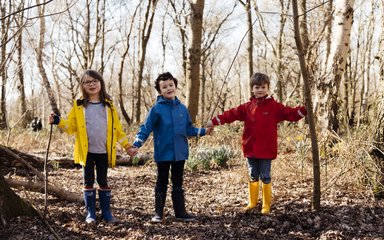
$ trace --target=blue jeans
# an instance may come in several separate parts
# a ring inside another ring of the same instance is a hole
[[[168,183],[169,173],[171,169],[171,172],[172,190],[175,191],[181,191],[183,190],[182,185],[183,187],[183,177],[184,167],[185,161],[165,161],[163,162],[157,162],[157,180],[155,190],[157,192],[166,192]]]
[[[252,181],[257,181],[261,180],[263,183],[267,184],[271,182],[271,169],[272,159],[267,159],[251,158],[247,158],[248,168],[250,179]]]
[[[83,167],[83,172],[84,186],[92,189],[95,181],[95,165],[96,167],[96,174],[97,182],[100,188],[108,188],[107,178],[108,162],[108,157],[106,153],[104,154],[88,153],[87,156],[86,165],[87,166]]]

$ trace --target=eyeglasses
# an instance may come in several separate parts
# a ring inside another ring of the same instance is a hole
[[[83,85],[89,86],[92,85],[96,85],[99,81],[99,80],[94,79],[89,81],[85,81],[84,80]]]

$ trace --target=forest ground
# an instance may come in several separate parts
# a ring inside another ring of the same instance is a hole
[[[273,179],[273,203],[270,215],[260,215],[260,201],[257,209],[249,213],[244,213],[240,210],[247,204],[247,170],[244,158],[230,162],[228,168],[192,171],[186,169],[184,183],[186,194],[186,205],[189,212],[198,216],[195,222],[181,222],[174,220],[169,188],[165,211],[165,223],[154,224],[149,221],[153,215],[154,201],[153,193],[156,177],[155,165],[152,160],[143,166],[118,166],[109,170],[109,182],[112,188],[112,212],[119,221],[114,224],[108,224],[102,221],[98,212],[96,225],[90,226],[84,222],[85,214],[84,203],[72,203],[49,196],[47,219],[50,225],[62,239],[261,239],[384,239],[384,200],[375,200],[372,195],[372,191],[350,181],[335,181],[330,184],[330,175],[322,181],[321,209],[317,211],[311,210],[311,204],[313,184],[310,165],[303,170],[295,166],[294,162],[297,157],[294,153],[287,151],[274,160],[272,169]],[[10,222],[6,227],[0,225],[0,239],[54,239],[53,235],[39,218],[19,217]],[[54,184],[72,192],[81,192],[82,184],[82,170],[78,168],[69,169],[59,168],[50,172],[49,181]],[[14,189],[20,196],[29,201],[42,213],[44,209],[44,194]]]

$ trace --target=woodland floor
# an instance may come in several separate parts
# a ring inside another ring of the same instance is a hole
[[[322,193],[321,210],[314,212],[310,208],[312,181],[297,178],[294,173],[284,172],[274,174],[273,191],[273,205],[269,216],[260,215],[260,208],[250,213],[242,213],[241,208],[246,204],[247,196],[246,170],[243,164],[233,165],[227,169],[194,172],[186,171],[185,176],[186,197],[188,210],[198,216],[197,221],[188,223],[175,221],[169,194],[168,194],[165,213],[166,219],[163,224],[153,224],[149,222],[153,212],[153,191],[155,180],[155,167],[152,162],[145,166],[133,167],[120,166],[109,170],[109,181],[113,188],[112,207],[113,214],[120,221],[115,224],[104,223],[99,216],[96,226],[89,226],[84,223],[85,211],[83,204],[71,203],[50,197],[47,218],[49,223],[62,239],[384,239],[384,200],[373,201],[369,193],[357,192],[347,186],[338,186],[335,190]],[[39,218],[20,217],[11,221],[6,228],[0,225],[0,239],[54,239],[52,234]],[[60,169],[50,173],[50,181],[66,189],[81,192],[81,169]],[[16,190],[20,196],[32,202],[36,208],[43,212],[44,206],[44,194]]]

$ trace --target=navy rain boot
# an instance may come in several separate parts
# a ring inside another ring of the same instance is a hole
[[[163,190],[157,191],[156,189],[155,194],[155,215],[156,216],[152,217],[151,222],[155,223],[159,223],[163,221],[163,215],[166,198],[166,191],[161,191]]]
[[[85,189],[83,190],[83,194],[85,205],[85,206],[87,210],[86,222],[89,223],[95,223],[96,219],[96,190],[94,189]]]
[[[194,221],[196,218],[196,216],[191,215],[187,213],[185,207],[185,203],[184,190],[174,190],[172,193],[172,199],[175,216],[177,220],[186,221]]]
[[[117,221],[112,215],[110,209],[111,191],[110,189],[99,189],[98,192],[99,192],[99,196],[100,208],[102,212],[102,217],[106,222],[113,223]]]

